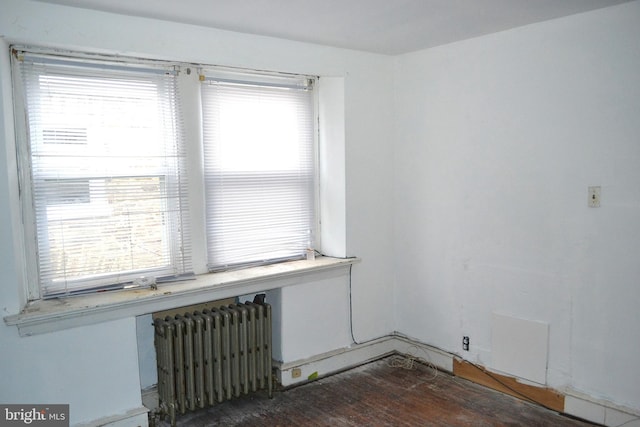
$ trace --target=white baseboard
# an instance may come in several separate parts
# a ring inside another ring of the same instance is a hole
[[[148,415],[149,410],[145,407],[138,407],[130,410],[122,414],[115,415],[94,420],[89,422],[72,424],[77,427],[103,427],[101,426],[110,427],[148,427]]]
[[[453,372],[454,355],[398,333],[324,353],[305,359],[289,362],[274,363],[277,382],[286,388],[299,385],[315,379],[347,370],[392,354],[407,355],[431,364],[441,371]],[[568,390],[561,393],[565,396],[564,412],[569,415],[609,427],[623,426],[628,427],[640,427],[640,413],[631,409],[615,405],[610,402],[599,400],[578,392]],[[143,391],[144,423],[117,424],[113,423],[92,423],[85,426],[103,426],[124,427],[147,426],[146,410],[154,410],[158,405],[158,395],[155,386]],[[294,378],[294,368],[300,375]]]
[[[316,378],[325,376],[340,372],[389,355],[399,353],[413,356],[417,359],[422,359],[434,365],[439,369],[449,372],[453,371],[453,356],[440,350],[415,341],[401,335],[395,334],[374,340],[314,356],[310,358],[289,362],[275,364],[277,381],[284,387],[289,387],[307,382]],[[294,368],[299,376],[294,377]]]
[[[397,353],[410,356],[424,361],[431,364],[441,370],[451,373],[453,372],[453,367],[454,355],[437,348],[428,345],[420,342],[410,337],[397,333],[395,333],[393,337],[395,340],[395,348]]]
[[[619,406],[606,401],[591,398],[590,396],[574,391],[565,391],[565,405],[564,412],[570,415],[589,421],[610,427],[624,426],[625,427],[640,427],[640,412]]]
[[[301,384],[307,382],[316,378],[325,376],[346,370],[380,358],[386,355],[395,353],[394,339],[385,337],[367,343],[340,349],[325,353],[306,359],[284,363],[274,363],[275,367],[277,382],[284,387],[288,387]],[[300,376],[294,378],[294,369],[300,371]]]
[[[315,378],[334,374],[395,353],[406,355],[425,361],[444,371],[453,372],[453,365],[454,355],[422,343],[416,340],[398,333],[361,344],[355,344],[349,347],[325,353],[306,359],[285,363],[275,364],[277,379],[285,388],[305,383]],[[640,427],[640,413],[631,409],[619,406],[606,401],[595,399],[577,392],[566,391],[561,393],[565,396],[565,405],[564,412],[569,415],[610,427],[622,426],[627,427]],[[298,378],[293,378],[293,371],[295,367],[301,374]]]

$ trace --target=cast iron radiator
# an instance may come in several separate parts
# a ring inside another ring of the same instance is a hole
[[[267,388],[269,397],[272,397],[272,346],[271,305],[260,301],[224,306],[217,309],[198,311],[161,319],[154,319],[158,377],[158,394],[161,414],[169,416],[173,426],[178,412],[183,414],[187,411],[205,407],[246,394]]]

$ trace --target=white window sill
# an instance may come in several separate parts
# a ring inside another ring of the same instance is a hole
[[[157,290],[149,289],[134,289],[31,302],[18,314],[4,317],[6,324],[18,326],[20,336],[28,336],[150,313],[209,301],[265,291],[299,284],[302,277],[337,272],[348,267],[360,259],[356,258],[345,259],[326,257],[319,257],[314,260],[302,260],[225,272],[200,275],[193,280],[161,285]]]

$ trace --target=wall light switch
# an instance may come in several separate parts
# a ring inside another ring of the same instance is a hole
[[[600,207],[601,186],[591,186],[589,187],[588,188],[588,206],[594,208]]]

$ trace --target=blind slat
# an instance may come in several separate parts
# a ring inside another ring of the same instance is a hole
[[[174,71],[120,66],[53,59],[43,55],[30,56],[27,51],[19,65],[26,106],[32,192],[35,217],[39,278],[42,297],[49,297],[129,282],[141,276],[163,276],[184,274],[191,271],[187,197],[186,163],[178,89]]]
[[[313,109],[313,92],[306,88],[283,85],[277,86],[262,84],[238,84],[219,80],[202,82],[204,157],[207,219],[208,263],[211,270],[303,257],[308,247],[313,247],[315,236],[315,163]]]

